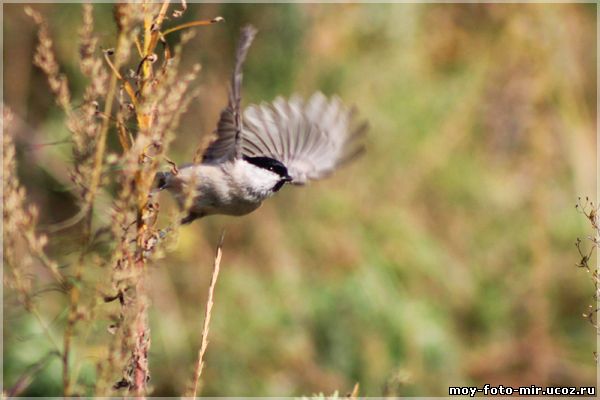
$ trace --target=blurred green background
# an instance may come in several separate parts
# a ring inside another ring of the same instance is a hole
[[[359,381],[361,395],[446,396],[449,385],[596,385],[595,331],[581,316],[592,301],[593,288],[585,271],[576,268],[575,238],[591,233],[586,220],[573,209],[578,196],[595,196],[596,162],[596,4],[385,4],[227,4],[190,4],[184,20],[224,16],[226,23],[199,29],[183,53],[184,66],[200,62],[203,68],[197,83],[201,93],[184,117],[169,156],[179,164],[191,160],[195,147],[209,136],[226,101],[227,84],[240,25],[251,22],[260,30],[245,67],[244,104],[300,93],[306,97],[316,90],[339,95],[348,103],[356,105],[370,124],[366,156],[324,181],[301,188],[287,187],[253,214],[242,218],[210,217],[184,228],[170,254],[151,268],[152,342],[150,358],[154,395],[177,395],[188,385],[199,346],[206,294],[217,240],[223,227],[227,231],[203,379],[202,395],[307,395],[318,392],[347,392]],[[77,212],[69,187],[70,144],[35,145],[67,139],[69,135],[43,75],[31,63],[36,31],[20,4],[4,4],[4,100],[26,124],[17,137],[21,177],[32,201],[41,206],[42,225],[58,222]],[[49,346],[34,319],[19,308],[7,290],[4,308],[4,383],[9,388],[26,368],[48,352]],[[76,35],[81,24],[81,5],[34,5],[49,19],[58,57],[78,101],[85,83],[78,70]],[[94,382],[95,364],[108,340],[104,320],[79,351],[83,384]],[[25,394],[61,394],[60,362],[56,358],[38,373]],[[94,5],[100,44],[104,49],[115,46],[111,5]],[[38,296],[58,338],[66,315],[60,294],[49,292]],[[51,252],[68,252],[74,233],[67,231],[50,238]],[[160,207],[168,213],[175,205],[165,193]],[[118,141],[111,137],[111,150],[118,152]]]

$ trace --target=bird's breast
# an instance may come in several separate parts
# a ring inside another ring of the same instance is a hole
[[[174,184],[170,190],[174,195],[180,207],[184,209],[188,193],[192,198],[190,211],[203,215],[215,214],[242,215],[252,212],[260,206],[263,200],[270,195],[264,183],[264,171],[254,171],[240,162],[240,160],[232,163],[215,165],[205,164],[191,166],[181,169],[176,178],[178,184]]]

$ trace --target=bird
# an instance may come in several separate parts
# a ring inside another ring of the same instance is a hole
[[[217,136],[204,151],[200,162],[183,166],[170,172],[158,172],[155,179],[157,190],[166,190],[172,194],[181,209],[185,209],[187,215],[181,220],[181,224],[187,224],[199,218],[216,214],[239,216],[249,214],[261,206],[262,202],[276,193],[286,184],[303,185],[309,181],[325,178],[337,168],[362,154],[366,150],[362,140],[368,128],[367,121],[358,122],[356,107],[348,108],[337,95],[330,98],[318,91],[306,100],[295,94],[288,99],[278,97],[269,104],[264,102],[259,105],[251,105],[241,112],[242,68],[249,49],[258,31],[250,24],[242,28],[235,55],[235,61],[229,89],[227,106],[221,111],[215,132]]]

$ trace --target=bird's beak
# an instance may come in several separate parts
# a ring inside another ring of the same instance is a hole
[[[286,182],[290,182],[294,179],[291,176],[287,175],[282,179]]]

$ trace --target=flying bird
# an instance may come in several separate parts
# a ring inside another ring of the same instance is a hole
[[[252,212],[287,183],[302,185],[308,181],[324,178],[338,167],[354,158],[365,150],[360,140],[367,130],[367,122],[357,123],[355,109],[346,107],[338,97],[328,98],[318,91],[305,101],[296,94],[289,99],[278,97],[270,104],[251,105],[241,112],[242,67],[257,31],[253,26],[247,26],[242,29],[237,48],[227,107],[221,112],[216,131],[216,137],[204,151],[201,162],[183,167],[176,172],[158,172],[156,181],[159,189],[165,189],[173,194],[180,208],[187,208],[189,213],[180,223],[185,224],[207,215],[220,214],[239,216]],[[191,204],[186,205],[187,198],[191,198]]]

